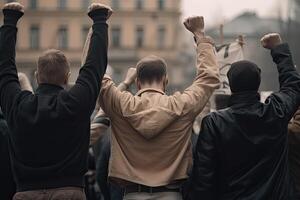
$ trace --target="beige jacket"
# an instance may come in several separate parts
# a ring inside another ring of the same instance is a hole
[[[215,89],[219,87],[219,74],[216,56],[212,45],[205,40],[198,41],[197,50],[197,66],[198,72],[193,84],[182,93],[178,92],[171,96],[168,96],[162,91],[150,88],[141,90],[134,96],[128,92],[120,92],[109,77],[104,77],[100,97],[100,104],[106,114],[110,117],[112,128],[111,145],[112,145],[109,169],[109,177],[116,178],[153,187],[167,185],[177,180],[186,179],[188,176],[187,172],[191,168],[192,164],[191,134],[194,120],[204,107]]]

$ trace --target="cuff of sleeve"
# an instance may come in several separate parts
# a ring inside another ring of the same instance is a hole
[[[100,22],[105,23],[107,20],[108,14],[108,10],[106,9],[97,9],[95,10],[94,10],[88,13],[88,16],[92,19],[94,23],[100,23],[98,22],[102,23]]]
[[[98,118],[94,119],[93,123],[95,123],[102,124],[109,127],[110,125],[110,120],[106,117],[96,117]]]
[[[279,45],[278,45],[274,48],[271,50],[271,54],[275,63],[278,63],[279,61],[279,55],[290,55],[289,45],[287,43],[283,43]]]
[[[208,43],[214,46],[214,44],[215,44],[213,39],[212,38],[207,36],[201,37],[197,37],[195,36],[194,38],[197,45],[198,46],[202,43]]]
[[[16,10],[6,9],[3,10],[4,18],[4,25],[12,25],[16,26],[16,25],[18,21],[24,14],[25,13]]]
[[[112,78],[107,74],[105,74],[103,78],[103,81],[105,79],[112,80]]]

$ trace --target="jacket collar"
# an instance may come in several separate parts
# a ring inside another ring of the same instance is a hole
[[[161,90],[153,88],[144,88],[146,89],[139,90],[136,94],[136,96],[140,96],[144,93],[150,92],[151,93],[159,93],[163,95],[165,95],[165,93]]]
[[[260,95],[259,93],[255,91],[255,92],[248,91],[248,92],[235,93],[231,95],[230,99],[229,100],[229,107],[242,106],[247,105],[251,105],[260,102]]]
[[[36,94],[55,94],[62,90],[64,90],[64,88],[60,86],[56,85],[43,83],[44,84],[40,84],[37,89],[36,92]]]

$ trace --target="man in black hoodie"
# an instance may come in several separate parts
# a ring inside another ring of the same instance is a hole
[[[261,79],[260,70],[254,63],[247,61],[241,61],[233,64],[228,73],[229,82],[232,93],[229,103],[229,108],[213,113],[204,118],[198,140],[193,170],[190,178],[187,199],[224,200],[240,199],[249,200],[285,200],[294,199],[294,187],[290,177],[288,163],[288,124],[293,115],[296,111],[300,103],[300,76],[296,71],[288,45],[281,42],[280,34],[269,34],[261,39],[263,48],[270,49],[273,60],[276,64],[279,73],[280,91],[269,96],[265,103],[261,103],[258,91]]]
[[[107,48],[108,44],[107,35],[107,26],[106,22],[112,12],[110,8],[101,4],[92,4],[88,14],[93,21],[93,33],[86,61],[81,70],[75,85],[68,92],[62,87],[67,83],[69,75],[69,64],[63,53],[57,50],[50,50],[44,53],[38,60],[37,74],[37,81],[39,85],[35,95],[28,91],[21,91],[15,61],[15,51],[17,32],[17,23],[23,14],[23,6],[18,3],[10,3],[5,5],[3,9],[4,19],[4,24],[1,28],[0,41],[0,97],[1,107],[11,132],[9,138],[9,147],[12,163],[12,167],[17,187],[17,193],[13,199],[86,199],[83,191],[84,183],[84,175],[87,170],[87,160],[90,131],[90,120],[101,85],[101,81],[107,67]]]

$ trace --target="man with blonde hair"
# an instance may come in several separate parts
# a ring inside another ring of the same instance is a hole
[[[111,13],[111,8],[101,4],[91,4],[88,14],[93,21],[93,33],[86,61],[80,71],[79,76],[74,86],[68,92],[62,87],[67,84],[70,72],[68,60],[60,50],[48,50],[39,58],[36,76],[38,87],[35,94],[29,91],[22,91],[19,83],[15,61],[15,48],[17,36],[17,23],[24,13],[23,6],[18,3],[8,3],[3,7],[4,24],[1,28],[0,41],[0,103],[10,131],[9,138],[9,149],[11,157],[12,168],[17,186],[17,192],[13,199],[44,199],[59,200],[85,199],[84,189],[84,176],[87,170],[87,160],[90,131],[90,116],[93,112],[107,64],[107,49],[108,45],[107,26],[106,22]]]

